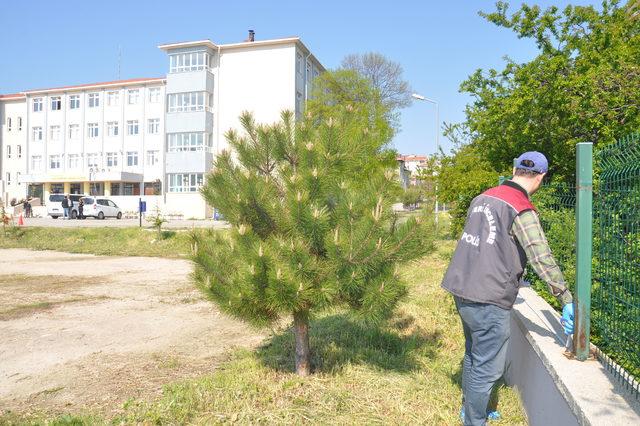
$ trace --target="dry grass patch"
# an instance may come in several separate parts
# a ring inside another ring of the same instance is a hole
[[[313,353],[314,375],[305,379],[293,373],[293,336],[289,329],[275,330],[260,348],[254,351],[238,350],[213,373],[167,385],[158,400],[131,400],[124,405],[123,414],[111,419],[100,419],[90,414],[54,418],[77,424],[225,424],[431,424],[458,425],[461,401],[460,374],[464,342],[458,316],[451,298],[438,286],[453,247],[453,241],[440,241],[438,251],[405,268],[404,275],[411,284],[410,294],[407,300],[399,306],[397,315],[385,327],[375,328],[362,325],[340,311],[328,312],[314,319],[311,325],[311,345]],[[504,419],[493,424],[513,425],[527,424],[517,394],[507,387],[498,390],[499,407]],[[156,359],[156,366],[170,372],[175,362],[169,357],[161,356]],[[16,424],[55,419],[45,415],[12,420]]]
[[[70,275],[31,275],[13,274],[11,275],[0,275],[0,321],[5,321],[25,317],[36,313],[50,310],[63,305],[105,299],[105,296],[96,297],[82,294],[81,290],[86,287],[102,284],[108,282],[105,278],[88,276],[79,277]]]

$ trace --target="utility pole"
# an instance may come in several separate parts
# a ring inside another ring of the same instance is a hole
[[[121,45],[118,45],[118,49],[117,66],[117,80],[120,80],[121,78],[121,63],[122,49]]]
[[[431,103],[435,105],[436,109],[436,159],[440,149],[440,145],[439,141],[440,129],[439,103],[437,101],[427,98],[424,96],[415,93],[411,95],[414,99]],[[438,184],[436,179],[435,190],[435,224],[437,230],[438,224],[439,209],[438,194]]]

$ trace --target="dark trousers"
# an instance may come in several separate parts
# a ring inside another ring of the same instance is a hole
[[[465,338],[465,353],[463,361],[462,389],[463,393],[465,416],[464,425],[485,425],[488,405],[493,387],[504,373],[508,343],[510,332],[510,310],[504,309],[495,305],[472,302],[458,297],[454,297],[457,309],[462,321]]]

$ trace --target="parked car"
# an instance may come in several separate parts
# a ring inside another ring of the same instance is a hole
[[[48,199],[47,206],[47,214],[53,218],[53,219],[57,219],[58,217],[63,216],[62,200],[64,199],[65,194],[50,194]],[[78,210],[77,209],[79,200],[84,196],[77,194],[71,194],[70,198],[73,203],[70,213],[70,217],[74,219],[77,217]]]
[[[114,217],[118,219],[122,219],[122,213],[120,208],[110,199],[103,197],[82,197],[84,203],[83,212],[83,216],[96,218],[101,220],[107,217]]]

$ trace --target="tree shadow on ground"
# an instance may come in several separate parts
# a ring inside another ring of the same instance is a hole
[[[343,314],[333,314],[312,321],[310,325],[310,343],[312,355],[312,365],[314,372],[327,373],[331,374],[340,372],[344,366],[366,364],[377,368],[402,372],[408,372],[420,368],[422,358],[435,359],[440,338],[440,332],[428,333],[417,326],[413,317],[408,316],[400,317],[383,328],[365,325],[350,318]],[[295,343],[292,330],[288,329],[272,336],[257,352],[258,357],[264,365],[279,371],[291,372],[295,370],[294,365]]]

